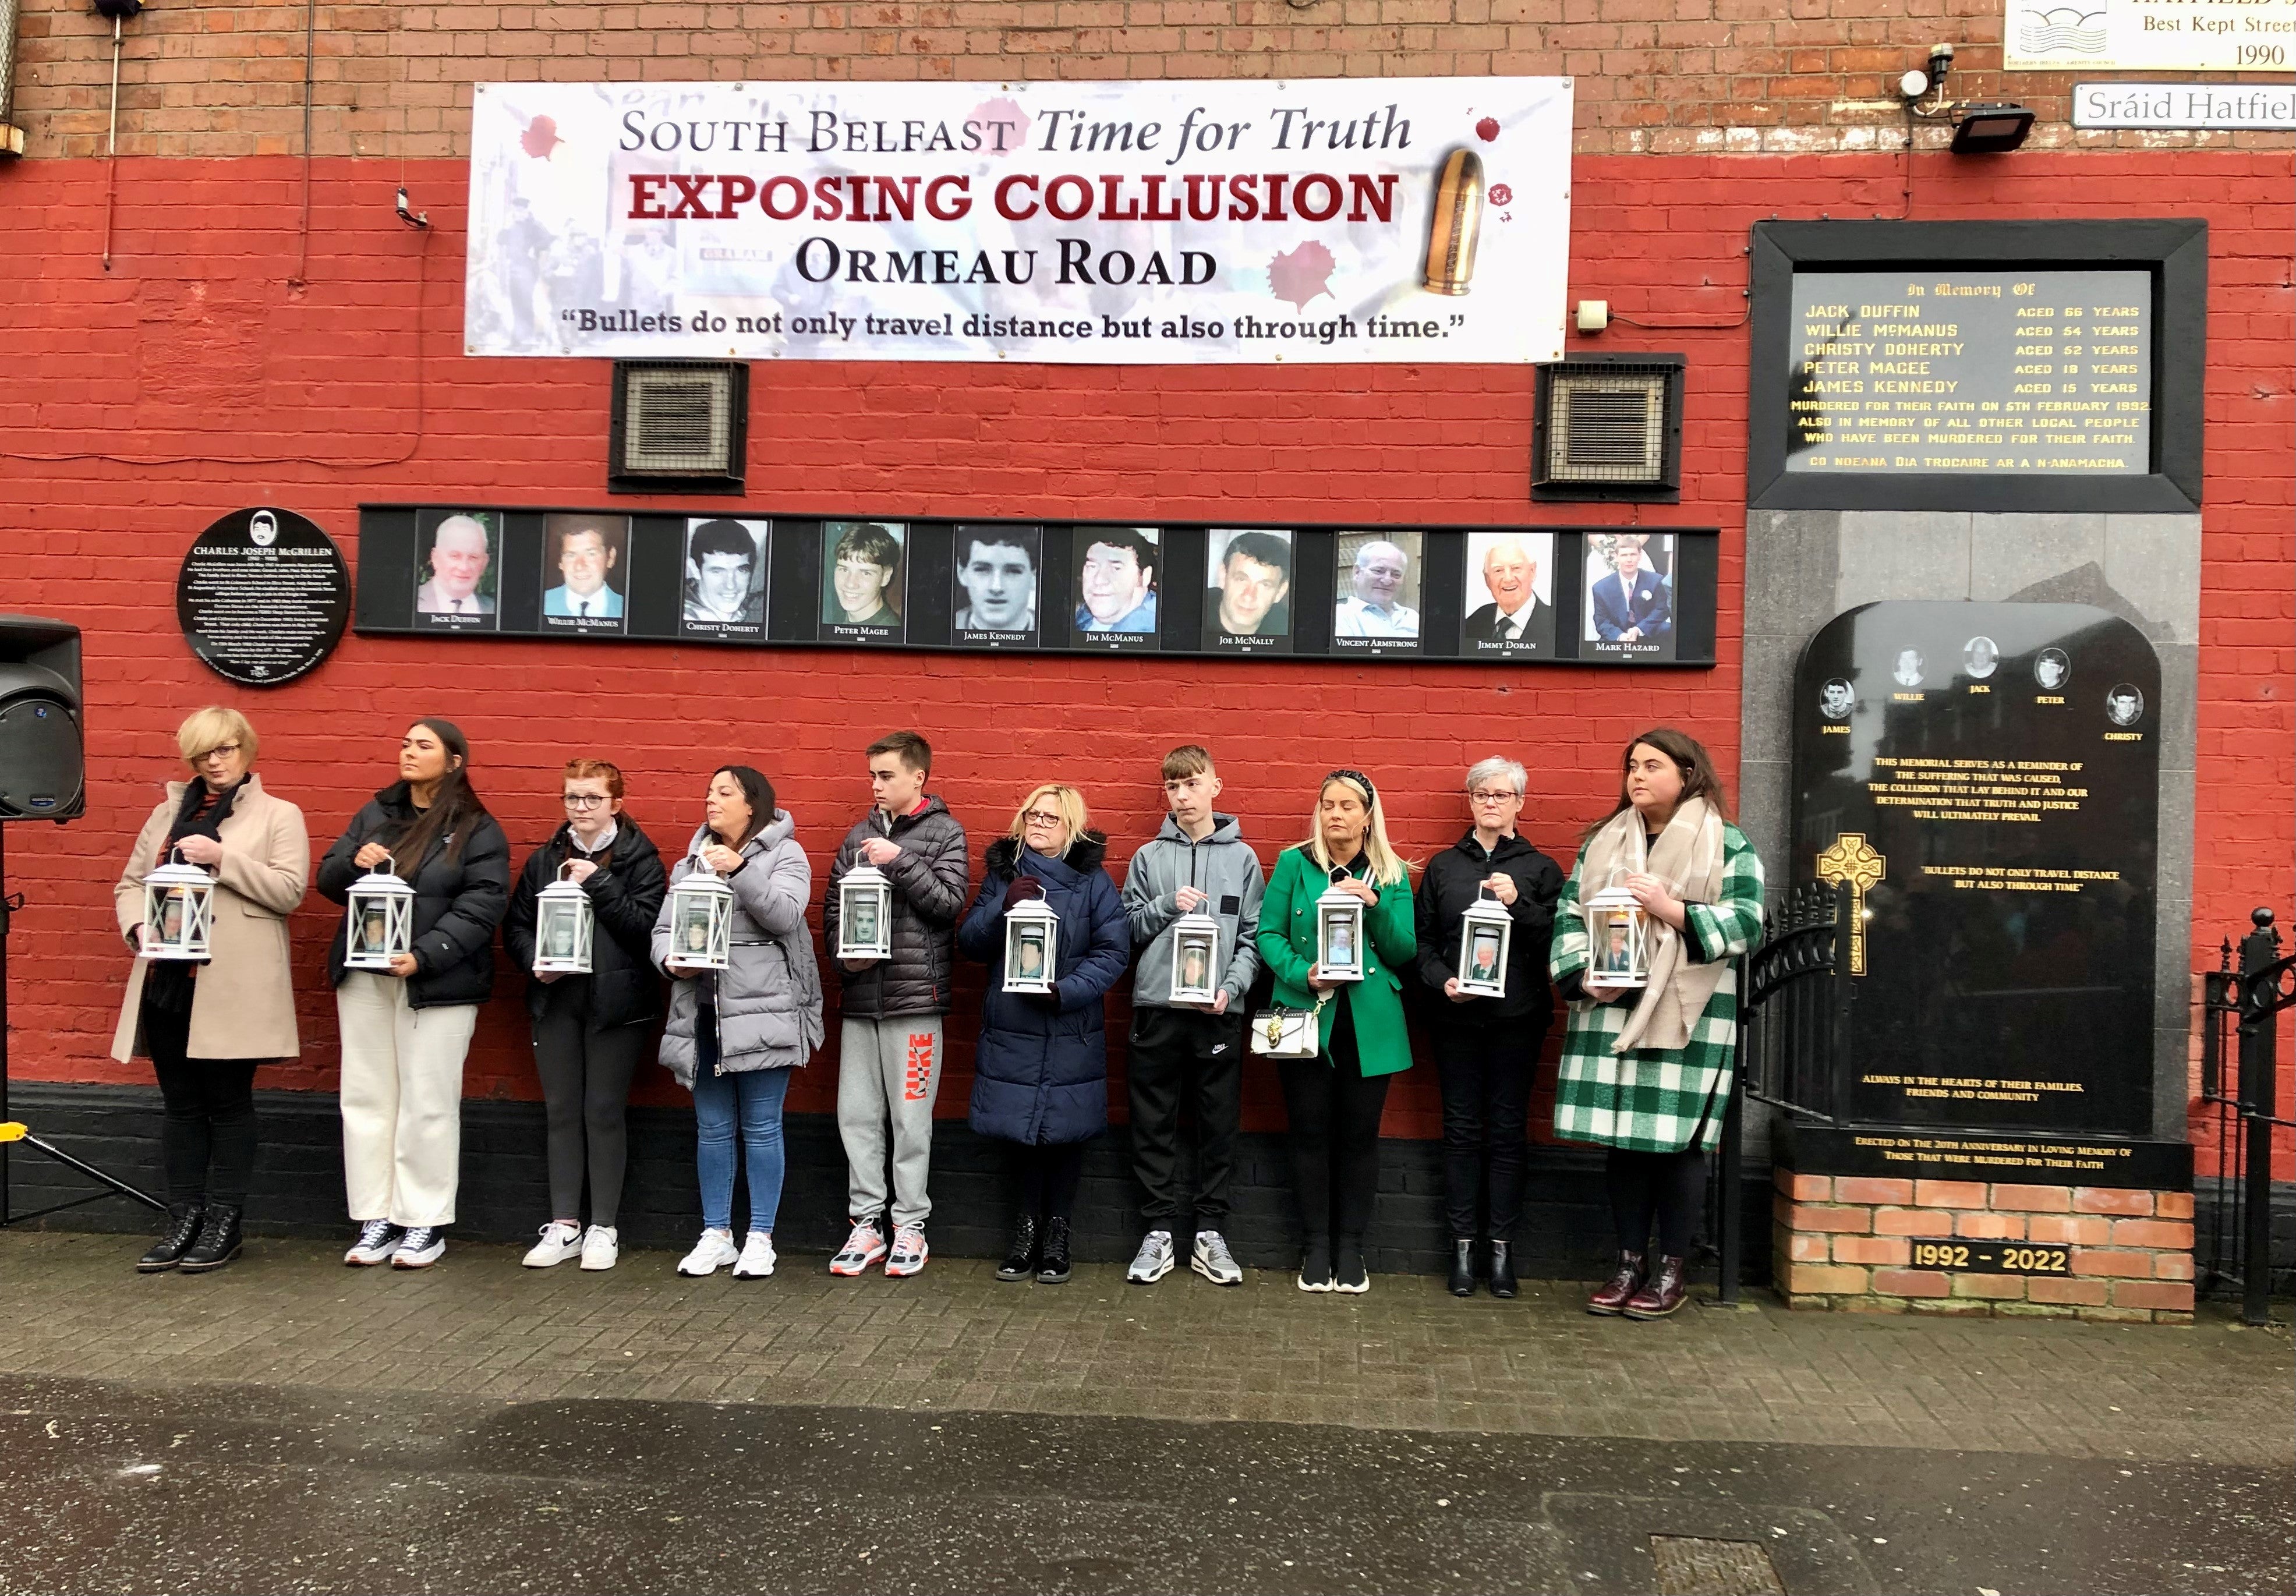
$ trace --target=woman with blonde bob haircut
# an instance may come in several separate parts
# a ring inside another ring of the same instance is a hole
[[[291,973],[287,917],[304,897],[311,863],[308,836],[299,807],[266,792],[252,769],[259,745],[254,727],[238,710],[212,706],[195,711],[178,727],[178,748],[191,779],[171,782],[140,831],[114,892],[121,935],[135,953],[112,1049],[115,1060],[150,1057],[166,1105],[160,1139],[169,1204],[168,1232],[137,1262],[138,1270],[202,1272],[225,1266],[242,1251],[242,1219],[257,1154],[258,1129],[251,1092],[258,1064],[299,1054]],[[201,963],[143,958],[143,878],[171,855],[215,875],[209,960]]]
[[[959,952],[989,967],[971,1106],[971,1124],[977,1134],[1013,1144],[1013,1174],[1018,1198],[1014,1228],[999,1280],[1060,1284],[1070,1278],[1070,1229],[1086,1144],[1108,1124],[1104,999],[1130,963],[1130,928],[1116,885],[1103,869],[1106,838],[1089,829],[1085,797],[1073,787],[1048,782],[1034,788],[1021,806],[1010,832],[988,845],[984,881],[956,935]],[[1005,992],[1005,917],[1018,904],[1039,899],[1058,916],[1049,993]]]
[[[1412,967],[1417,948],[1409,870],[1388,838],[1382,805],[1369,775],[1340,768],[1323,780],[1308,839],[1278,855],[1263,902],[1257,945],[1274,978],[1274,1002],[1281,1008],[1313,1011],[1317,1029],[1316,1056],[1277,1060],[1289,1118],[1294,1176],[1305,1243],[1297,1284],[1305,1291],[1363,1293],[1370,1288],[1363,1247],[1378,1183],[1379,1125],[1391,1076],[1411,1067],[1411,1054],[1400,995],[1401,972]],[[1354,896],[1364,904],[1360,980],[1327,980],[1319,962],[1317,901],[1329,889]]]

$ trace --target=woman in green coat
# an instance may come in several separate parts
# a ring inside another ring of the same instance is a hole
[[[1379,1127],[1390,1077],[1412,1064],[1400,995],[1401,972],[1411,968],[1416,951],[1413,901],[1406,864],[1392,850],[1374,783],[1359,772],[1340,769],[1324,779],[1308,840],[1278,856],[1263,903],[1256,944],[1274,978],[1274,1001],[1282,1008],[1314,1010],[1319,1045],[1316,1056],[1277,1060],[1288,1112],[1294,1176],[1306,1242],[1297,1284],[1304,1290],[1363,1293],[1370,1285],[1362,1246],[1378,1184]],[[1332,888],[1362,900],[1364,933],[1361,980],[1324,978],[1317,944],[1317,899]]]

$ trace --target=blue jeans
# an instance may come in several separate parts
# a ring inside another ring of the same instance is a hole
[[[719,1075],[705,1068],[698,1069],[693,1090],[697,1126],[697,1166],[704,1227],[731,1232],[737,1125],[746,1168],[752,1231],[773,1231],[786,1170],[782,1112],[793,1069],[768,1068]]]

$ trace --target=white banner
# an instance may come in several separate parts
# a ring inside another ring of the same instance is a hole
[[[2005,0],[2004,66],[2010,70],[2086,70],[2296,71],[2296,0]]]
[[[1562,355],[1567,268],[1572,98],[1570,79],[1483,78],[1270,82],[488,84],[475,88],[466,315],[468,352],[483,356],[1032,361],[1085,364],[1549,362]]]

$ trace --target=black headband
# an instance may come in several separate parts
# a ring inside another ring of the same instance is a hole
[[[1371,779],[1361,772],[1349,768],[1339,768],[1332,771],[1326,776],[1326,782],[1333,780],[1346,780],[1359,785],[1370,804],[1375,805],[1377,798],[1376,789]]]

